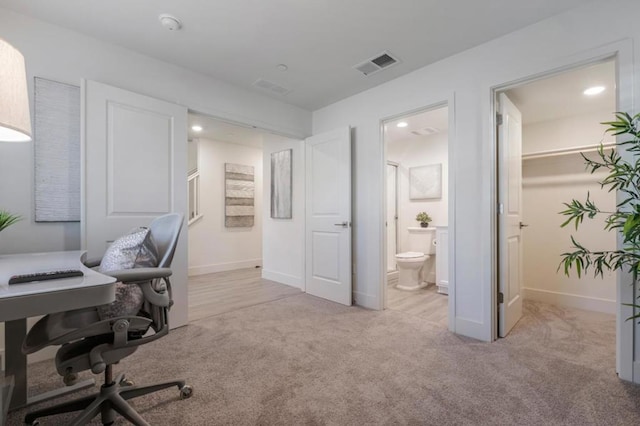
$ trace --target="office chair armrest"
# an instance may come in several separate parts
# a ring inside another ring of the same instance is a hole
[[[83,259],[82,262],[84,265],[85,266],[89,268],[93,268],[99,266],[102,260],[102,258],[92,258],[88,259]]]
[[[130,322],[130,328],[135,329],[143,329],[148,328],[152,321],[146,318],[135,316],[127,316],[102,320],[81,328],[64,332],[58,335],[52,335],[51,332],[56,330],[50,330],[46,329],[36,332],[32,329],[23,343],[22,349],[23,353],[28,354],[33,353],[47,346],[51,346],[60,345],[84,338],[108,334],[113,333],[112,324],[119,319],[124,319]]]
[[[169,268],[161,268],[148,267],[144,268],[137,268],[104,272],[101,273],[115,278],[119,281],[125,283],[136,283],[136,284],[156,279],[166,278],[172,275],[172,270]]]

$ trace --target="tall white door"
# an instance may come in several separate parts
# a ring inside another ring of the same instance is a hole
[[[82,188],[83,199],[82,212],[82,245],[90,257],[100,257],[112,241],[136,227],[148,225],[153,218],[171,212],[187,213],[187,109],[181,106],[92,81],[84,81],[82,87],[83,155]],[[183,228],[172,265],[173,275],[171,279],[173,291],[174,305],[171,311],[171,327],[178,327],[188,322],[187,287],[187,230]]]
[[[397,268],[396,262],[397,246],[397,172],[398,167],[394,164],[387,164],[387,215],[386,219],[387,233],[387,271],[395,271]]]
[[[522,120],[521,113],[503,92],[499,97],[499,112],[503,120],[498,129],[498,170],[499,234],[498,238],[499,246],[499,337],[505,337],[522,316],[522,242],[521,233],[522,221]]]
[[[346,127],[308,138],[306,142],[306,269],[305,285],[307,293],[323,298],[347,305],[352,305],[351,244],[351,151],[350,128]]]

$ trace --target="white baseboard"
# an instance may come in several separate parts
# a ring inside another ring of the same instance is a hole
[[[616,301],[599,298],[590,297],[566,293],[556,292],[545,290],[525,288],[523,290],[524,299],[537,301],[580,309],[605,313],[612,314],[616,314]]]
[[[262,266],[262,259],[251,259],[243,261],[224,263],[207,265],[201,266],[189,267],[188,272],[188,276],[194,276],[203,275],[211,273],[227,271],[239,269],[250,268],[257,266]]]
[[[303,282],[301,277],[291,275],[263,269],[262,272],[262,278],[266,279],[291,286],[300,289],[302,289]]]

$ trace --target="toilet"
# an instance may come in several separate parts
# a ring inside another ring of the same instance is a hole
[[[398,272],[398,280],[396,288],[403,290],[415,290],[426,287],[430,283],[435,281],[435,228],[409,227],[408,247],[409,251],[396,254],[396,260]]]

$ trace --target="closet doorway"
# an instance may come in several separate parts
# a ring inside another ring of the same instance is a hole
[[[611,59],[496,91],[496,111],[503,114],[498,117],[498,271],[499,289],[498,336],[505,337],[520,318],[523,300],[542,302],[562,308],[574,308],[592,311],[613,319],[617,309],[616,273],[605,273],[603,277],[594,277],[592,273],[579,279],[574,272],[568,278],[559,267],[562,253],[571,251],[571,237],[593,250],[614,250],[616,246],[616,233],[605,231],[603,220],[585,220],[578,230],[573,227],[560,228],[566,217],[559,214],[572,199],[584,201],[587,196],[603,211],[615,210],[616,194],[601,188],[600,183],[607,171],[591,174],[586,169],[581,153],[594,158],[601,142],[607,150],[613,149],[615,141],[600,123],[614,119],[613,113],[617,110],[616,85],[616,61]]]

